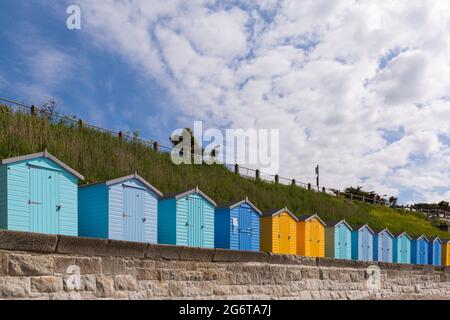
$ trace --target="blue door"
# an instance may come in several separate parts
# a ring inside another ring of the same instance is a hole
[[[441,245],[439,241],[435,241],[433,244],[433,250],[432,254],[433,256],[433,260],[432,262],[433,264],[438,266],[441,265]]]
[[[58,203],[59,201],[59,172],[49,169],[34,166],[30,166],[30,198],[28,204],[30,208],[30,232],[53,234],[57,234],[59,231],[59,212],[61,208]]]
[[[123,199],[124,203],[124,226],[124,240],[129,241],[140,242],[144,242],[144,224],[146,223],[144,211],[144,190],[138,188],[126,186],[124,185]]]
[[[407,237],[408,236],[403,235],[399,242],[400,242],[400,263],[409,263],[410,249],[410,242]]]
[[[369,231],[365,227],[362,231],[361,235],[362,239],[361,244],[361,248],[362,260],[365,261],[372,261],[373,259],[372,252],[371,239],[371,235]]]
[[[427,258],[428,254],[427,249],[427,244],[425,240],[421,239],[420,241],[419,239],[418,250],[419,250],[418,255],[419,255],[418,260],[418,264],[423,264],[421,265],[427,264]]]
[[[252,211],[246,208],[240,207],[239,210],[239,248],[240,250],[251,251],[252,249],[252,245],[251,247],[252,241]]]
[[[381,261],[384,262],[392,262],[392,242],[387,232],[382,232],[381,237]]]
[[[188,228],[188,246],[195,247],[203,247],[204,212],[203,205],[204,205],[202,200],[196,197],[190,197],[188,203],[188,220],[187,224]]]

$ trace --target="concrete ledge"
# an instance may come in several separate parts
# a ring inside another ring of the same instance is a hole
[[[108,255],[107,245],[109,240],[89,238],[74,237],[66,236],[58,236],[59,240],[56,249],[55,253],[68,254],[73,254],[99,256],[104,256]]]
[[[267,261],[271,264],[295,264],[293,265],[298,264],[310,266],[316,266],[317,264],[317,258],[313,257],[309,257],[290,255],[285,255],[269,253],[268,256],[269,260]]]
[[[269,260],[269,255],[263,252],[243,251],[233,251],[222,249],[216,249],[215,254],[213,258],[213,262],[239,262],[243,263],[248,262],[256,262],[267,263]]]
[[[125,257],[129,257],[144,258],[149,244],[143,243],[129,242],[113,240],[110,240],[107,245],[106,251],[108,255],[113,256]]]
[[[53,253],[56,248],[58,237],[55,235],[50,235],[20,232],[0,230],[0,249],[12,251],[25,251],[38,252]]]
[[[0,230],[0,250],[9,251],[18,251],[42,253],[54,253],[74,255],[146,258],[156,260],[193,261],[205,262],[242,263],[253,262],[275,264],[312,266],[321,267],[352,268],[366,268],[372,265],[377,265],[383,270],[395,272],[396,271],[426,272],[431,274],[439,272],[446,275],[450,274],[450,267],[437,267],[429,265],[395,264],[376,262],[369,262],[323,258],[319,258],[246,251],[236,251],[220,249],[210,249],[140,243],[101,239],[75,237],[38,234]]]

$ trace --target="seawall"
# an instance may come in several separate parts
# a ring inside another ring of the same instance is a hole
[[[245,252],[131,243],[118,241],[0,231],[0,299],[368,299],[391,298],[401,299],[440,298],[450,298],[450,267],[442,267],[372,263],[268,254],[260,252]]]

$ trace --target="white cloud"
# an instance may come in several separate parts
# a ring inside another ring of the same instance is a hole
[[[395,2],[317,0],[248,1],[241,7],[226,5],[214,0],[180,1],[81,1],[86,30],[100,46],[105,47],[127,59],[130,65],[167,87],[179,104],[178,119],[204,120],[211,126],[281,128],[281,174],[312,182],[314,164],[321,163],[323,184],[336,187],[360,184],[390,194],[413,189],[426,201],[449,196],[450,183],[449,146],[439,141],[438,134],[450,134],[450,64],[448,36],[450,4],[447,0]],[[394,144],[384,140],[384,132],[404,127],[404,134]]]

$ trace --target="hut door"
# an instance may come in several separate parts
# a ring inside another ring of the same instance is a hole
[[[311,256],[315,257],[320,256],[320,248],[319,241],[320,243],[319,231],[318,222],[317,224],[314,220],[309,223],[310,224],[311,240],[311,246],[310,248],[311,252]]]
[[[188,221],[187,226],[188,226],[187,230],[188,234],[188,246],[195,247],[202,247],[203,245],[204,214],[203,200],[195,197],[190,197],[188,201]]]
[[[253,248],[251,246],[252,238],[252,225],[251,221],[252,217],[252,212],[249,210],[243,207],[239,208],[239,249],[242,250],[249,251]]]
[[[381,239],[381,261],[386,262],[388,262],[388,241],[387,236],[385,232],[384,232],[380,235]]]
[[[369,233],[366,229],[363,229],[362,234],[361,252],[362,260],[364,261],[368,261],[370,260],[369,253],[370,248]]]
[[[438,265],[440,265],[441,251],[441,246],[439,242],[440,241],[435,241],[433,245],[433,264]]]
[[[123,202],[124,200],[124,223],[123,228],[124,240],[129,241],[140,242],[144,241],[145,218],[144,213],[144,190],[124,185]]]
[[[339,226],[339,259],[345,259],[347,258],[346,249],[346,243],[347,243],[345,226],[342,224],[340,225]]]
[[[409,242],[407,236],[403,236],[402,240],[402,244],[401,249],[402,250],[401,257],[401,262],[406,263],[408,262],[408,257],[410,253]]]
[[[426,264],[426,255],[427,257],[426,250],[426,241],[422,240],[418,243],[420,243],[420,252],[419,263],[422,264]]]
[[[30,166],[30,198],[28,203],[30,208],[30,231],[38,233],[55,234],[59,233],[59,210],[61,209],[59,205],[59,172],[45,168]]]
[[[279,234],[280,240],[280,253],[287,254],[291,253],[290,252],[290,217],[286,214],[282,214],[279,219],[280,223],[279,229],[280,227],[280,236]]]

